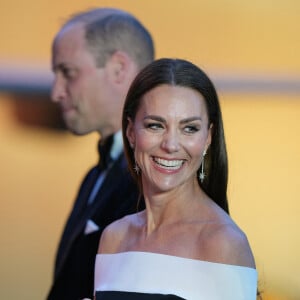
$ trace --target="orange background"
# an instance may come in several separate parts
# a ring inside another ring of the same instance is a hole
[[[157,57],[177,57],[189,59],[205,69],[209,75],[243,74],[262,77],[277,76],[300,78],[300,0],[148,0],[73,1],[47,0],[30,0],[24,1],[0,0],[0,62],[10,63],[50,69],[50,52],[51,42],[63,19],[73,12],[95,6],[111,6],[126,9],[139,17],[152,33],[156,43]],[[300,96],[298,88],[298,93],[263,92],[219,92],[223,111],[230,166],[229,198],[232,216],[247,234],[253,249],[258,266],[260,286],[264,299],[283,300],[300,300],[300,258],[300,233],[299,173],[300,167]],[[15,97],[9,93],[0,93],[0,206],[0,234],[1,238],[0,275],[0,299],[44,299],[50,286],[55,252],[62,228],[84,174],[96,162],[96,134],[78,138],[68,133],[23,124],[16,117]]]

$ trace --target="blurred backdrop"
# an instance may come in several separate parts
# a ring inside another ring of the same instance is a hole
[[[157,57],[176,57],[188,59],[203,68],[216,84],[222,106],[230,165],[229,200],[232,216],[247,234],[255,255],[259,274],[259,285],[265,300],[300,300],[300,204],[299,200],[300,138],[300,0],[109,0],[105,1],[79,0],[66,1],[54,0],[0,0],[0,177],[0,233],[1,237],[0,274],[0,299],[44,300],[51,282],[55,252],[60,234],[84,174],[97,160],[96,148],[97,134],[92,134],[86,137],[75,137],[65,131],[58,110],[49,102],[49,89],[51,82],[51,41],[64,19],[73,12],[97,6],[108,6],[122,8],[136,15],[150,30],[156,43]]]

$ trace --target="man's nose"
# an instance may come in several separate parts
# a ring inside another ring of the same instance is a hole
[[[57,76],[55,76],[54,81],[52,87],[51,94],[51,98],[53,102],[57,103],[64,99],[66,96],[66,89],[65,84],[63,80]]]

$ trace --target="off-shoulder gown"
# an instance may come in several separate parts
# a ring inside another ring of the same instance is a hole
[[[148,252],[133,252],[135,251],[112,254],[98,254],[96,258],[95,269],[95,290],[96,300],[167,300],[171,299],[204,300],[255,300],[257,288],[257,273],[255,269],[246,267],[216,263]]]

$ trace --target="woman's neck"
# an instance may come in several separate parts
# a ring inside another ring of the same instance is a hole
[[[163,226],[180,222],[192,217],[195,213],[196,207],[199,212],[199,206],[201,203],[207,196],[200,188],[197,181],[182,185],[168,191],[158,191],[154,192],[152,188],[148,188],[144,186],[144,197],[146,205],[145,224],[145,233],[148,235]]]

